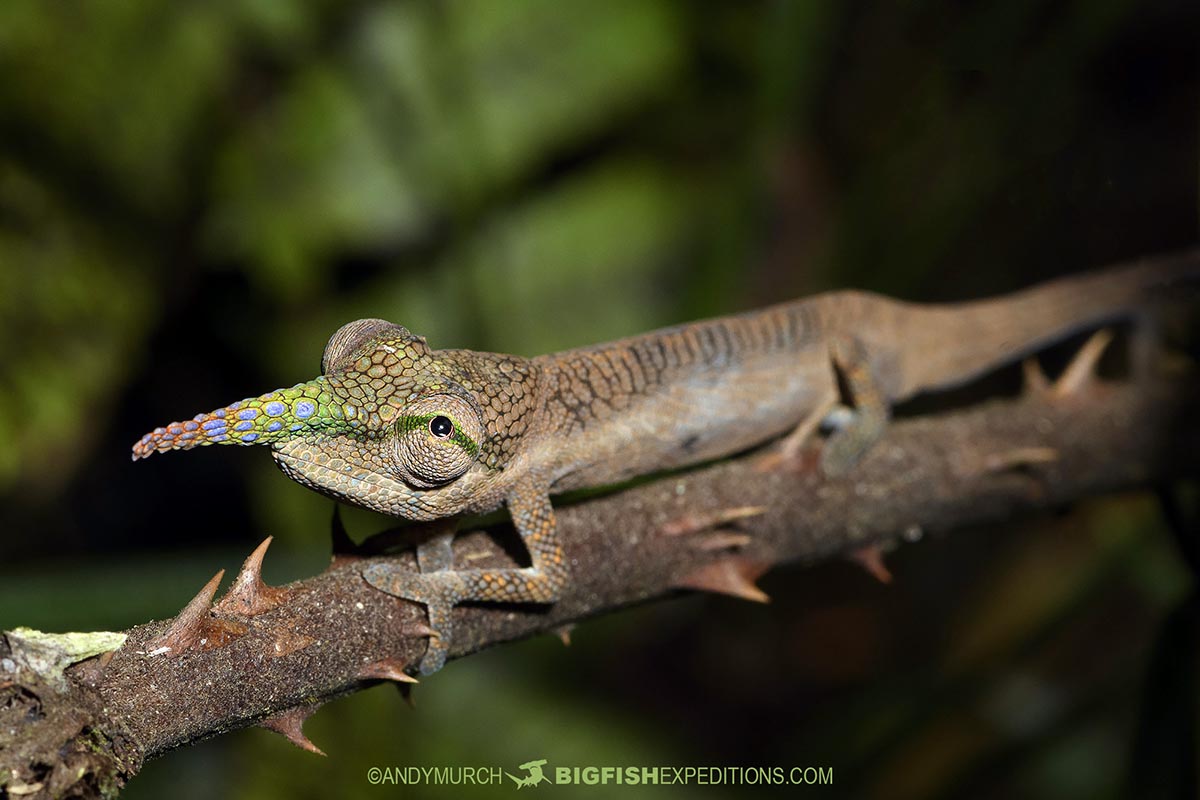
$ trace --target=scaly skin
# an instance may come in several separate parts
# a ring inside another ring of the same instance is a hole
[[[285,475],[337,500],[408,520],[435,520],[507,506],[531,557],[531,567],[512,570],[453,570],[449,532],[418,548],[419,575],[396,567],[370,566],[364,579],[383,591],[426,604],[436,632],[420,668],[426,674],[440,668],[446,657],[450,608],[463,600],[554,602],[570,578],[556,534],[550,494],[724,457],[796,430],[805,439],[839,400],[837,373],[846,378],[857,414],[824,447],[821,464],[828,474],[844,473],[884,430],[890,405],[920,392],[953,386],[1069,334],[1136,311],[1147,289],[1196,272],[1194,255],[1162,267],[1124,267],[1054,282],[996,300],[941,307],[913,305],[859,292],[836,292],[759,311],[668,328],[619,341],[533,358],[460,350],[430,350],[423,338],[384,320],[358,320],[336,331],[326,348],[321,377],[152,431],[133,446],[134,458],[207,444],[267,444]]]

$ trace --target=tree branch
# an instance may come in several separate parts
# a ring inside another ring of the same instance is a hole
[[[480,605],[456,609],[451,654],[459,656],[694,585],[754,597],[753,577],[772,564],[813,561],[884,542],[1023,514],[1121,488],[1143,486],[1196,472],[1200,459],[1200,406],[1192,377],[1119,384],[1085,383],[1065,398],[1044,389],[971,409],[897,421],[857,468],[843,479],[824,479],[813,467],[764,469],[761,452],[559,508],[559,528],[573,577],[563,599],[552,607]],[[384,679],[403,679],[402,669],[420,660],[427,635],[422,607],[375,591],[360,578],[360,569],[381,555],[342,554],[320,575],[275,589],[260,585],[261,547],[224,599],[213,609],[214,580],[176,620],[132,627],[120,649],[70,666],[61,679],[30,655],[29,642],[12,634],[0,641],[0,784],[58,794],[70,789],[89,797],[113,791],[138,771],[144,760],[179,746],[255,723],[276,729],[306,747],[299,725],[321,703]],[[457,565],[512,566],[511,528],[460,535],[454,548]]]

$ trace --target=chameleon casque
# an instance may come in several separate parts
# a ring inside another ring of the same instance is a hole
[[[319,377],[156,429],[133,445],[133,458],[209,444],[267,445],[286,476],[334,499],[407,520],[426,521],[507,507],[530,556],[530,567],[503,570],[453,569],[450,529],[418,546],[419,574],[399,566],[375,565],[363,569],[364,579],[384,592],[427,605],[433,637],[419,668],[424,675],[438,670],[446,659],[451,607],[463,601],[555,602],[570,577],[556,533],[551,495],[723,457],[785,435],[784,451],[795,452],[843,400],[855,411],[824,443],[820,463],[827,474],[845,473],[883,432],[892,405],[920,393],[953,387],[1066,336],[1141,312],[1149,292],[1196,273],[1196,258],[1189,255],[1152,266],[1129,265],[1058,280],[996,299],[945,305],[918,305],[858,291],[833,292],[742,314],[679,325],[612,342],[531,358],[466,350],[432,350],[421,336],[381,319],[362,319],[343,326],[328,340]],[[842,398],[839,375],[851,396]]]

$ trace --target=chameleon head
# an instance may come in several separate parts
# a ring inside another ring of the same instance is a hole
[[[407,519],[432,519],[462,511],[490,471],[478,461],[487,434],[482,412],[472,395],[449,376],[421,337],[385,320],[367,319],[346,324],[331,337],[322,358],[323,375],[311,381],[244,400],[147,433],[133,447],[134,461],[156,453],[211,444],[270,445],[275,461],[288,476],[313,489],[355,505]]]

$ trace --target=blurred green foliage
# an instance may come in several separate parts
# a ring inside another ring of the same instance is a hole
[[[1190,243],[1196,236],[1196,9],[1186,2],[802,2],[690,3],[677,0],[382,2],[51,2],[12,0],[0,5],[0,521],[0,627],[117,628],[173,613],[218,567],[232,568],[266,532],[277,537],[265,570],[275,583],[313,573],[324,563],[328,502],[277,475],[263,452],[199,452],[149,465],[128,464],[128,444],[151,426],[312,377],[326,336],[349,318],[387,316],[427,336],[432,344],[539,353],[850,284],[921,300],[981,296],[1058,273]],[[570,650],[545,640],[476,655],[421,686],[413,713],[384,687],[330,705],[306,729],[331,758],[320,761],[259,730],[229,735],[151,763],[127,796],[262,797],[444,795],[451,789],[369,787],[366,767],[520,763],[834,765],[837,793],[849,796],[1099,797],[1141,793],[1146,741],[1186,741],[1187,730],[1136,721],[1189,687],[1143,677],[1181,656],[1166,624],[1196,596],[1150,503],[1112,499],[1057,520],[982,531],[901,550],[887,590],[841,564],[778,571],[764,582],[776,601],[765,610],[700,597],[634,610],[582,626]],[[362,537],[385,522],[360,513],[349,524]],[[673,796],[665,787],[626,795]]]

